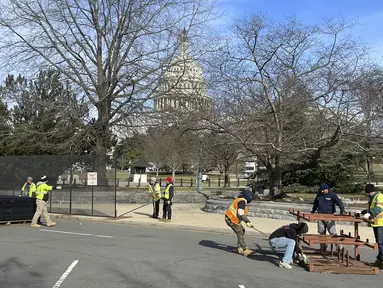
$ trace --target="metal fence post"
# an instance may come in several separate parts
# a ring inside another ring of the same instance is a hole
[[[72,214],[72,191],[73,175],[73,165],[71,165],[70,171],[69,188],[69,214]],[[71,157],[69,162],[72,164],[71,159]]]
[[[180,187],[183,187],[183,178],[181,178],[180,181]]]
[[[91,214],[93,217],[94,211],[93,213],[94,209],[94,187],[92,184],[92,191],[91,189],[92,194],[91,207]]]
[[[117,186],[116,182],[117,178],[117,161],[116,157],[114,157],[115,159],[115,174],[114,172],[115,179],[114,196],[115,212],[115,217],[113,218],[117,218]],[[128,180],[128,184],[129,186],[129,182]]]

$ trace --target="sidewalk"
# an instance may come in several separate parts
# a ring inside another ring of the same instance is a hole
[[[224,220],[224,215],[212,213],[206,213],[201,210],[202,204],[175,204],[173,207],[173,217],[171,223],[165,223],[149,217],[152,215],[152,205],[150,204],[129,213],[120,218],[95,217],[59,214],[50,214],[55,218],[80,220],[86,222],[101,222],[125,224],[154,227],[192,230],[219,233],[233,233],[231,229],[227,225]],[[254,217],[249,217],[254,226],[259,230],[267,234],[271,233],[276,229],[283,225],[294,222],[290,220],[273,219]],[[359,227],[359,234],[362,240],[368,238],[370,242],[374,242],[374,236],[372,228],[368,227]],[[135,209],[144,204],[117,204],[118,216]],[[341,225],[337,225],[338,233],[342,228],[347,235],[350,231],[353,235],[353,226]],[[309,233],[317,233],[317,223],[307,223],[309,226]],[[251,229],[246,229],[246,234],[264,237],[263,235]],[[162,210],[159,214],[162,215]]]

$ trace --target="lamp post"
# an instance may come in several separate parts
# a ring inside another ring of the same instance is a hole
[[[202,140],[200,136],[200,144],[199,155],[198,172],[197,187],[197,191],[198,193],[202,193]]]

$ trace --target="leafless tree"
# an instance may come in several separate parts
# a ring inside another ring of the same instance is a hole
[[[37,0],[8,0],[1,3],[0,23],[2,40],[0,46],[3,68],[7,71],[16,69],[27,72],[51,68],[55,69],[80,88],[83,94],[87,97],[90,110],[94,117],[91,127],[91,134],[94,138],[97,154],[105,155],[111,146],[111,136],[110,129],[144,107],[147,100],[152,98],[157,88],[159,76],[162,74],[164,65],[170,61],[177,48],[175,43],[181,29],[184,25],[189,29],[198,28],[210,19],[212,6],[205,0],[141,0],[137,1],[125,0],[57,0],[53,1]],[[101,180],[105,177],[105,163],[97,163]]]
[[[344,21],[327,21],[321,26],[305,26],[293,19],[288,19],[281,23],[272,22],[261,15],[256,15],[236,22],[234,34],[227,42],[220,57],[221,61],[216,72],[217,86],[217,93],[221,97],[214,117],[209,120],[211,129],[221,133],[227,133],[241,143],[250,156],[255,156],[267,169],[271,194],[272,198],[281,196],[282,172],[292,164],[304,167],[315,166],[318,162],[322,152],[337,144],[355,122],[360,111],[351,109],[347,84],[350,79],[354,79],[364,55],[364,48],[346,33],[351,27]]]
[[[154,162],[158,165],[162,165],[168,167],[172,172],[173,179],[175,179],[175,172],[178,170],[190,160],[194,151],[193,146],[194,148],[195,136],[190,132],[185,132],[177,127],[169,127],[171,128],[159,129],[154,129],[150,131],[144,147],[146,157],[150,162]]]
[[[375,65],[365,67],[354,81],[350,84],[351,94],[352,94],[355,108],[361,110],[361,115],[359,115],[359,127],[352,132],[349,137],[350,143],[356,144],[360,154],[364,156],[366,166],[367,180],[371,183],[373,172],[373,158],[379,156],[383,149],[382,141],[383,137],[383,71],[381,67]]]
[[[229,172],[231,167],[237,160],[240,149],[239,145],[235,138],[229,135],[225,134],[221,134],[213,132],[204,139],[204,142],[207,142],[205,146],[206,148],[206,153],[215,163],[220,173],[224,175],[224,185],[225,187],[229,185]]]

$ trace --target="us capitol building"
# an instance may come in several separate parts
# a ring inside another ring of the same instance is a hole
[[[196,61],[189,56],[188,51],[188,39],[186,30],[184,29],[181,35],[180,51],[178,56],[169,64],[160,81],[159,86],[159,92],[154,100],[154,108],[155,112],[187,111],[200,110],[209,110],[211,107],[212,98],[207,95],[206,87],[201,67]]]

